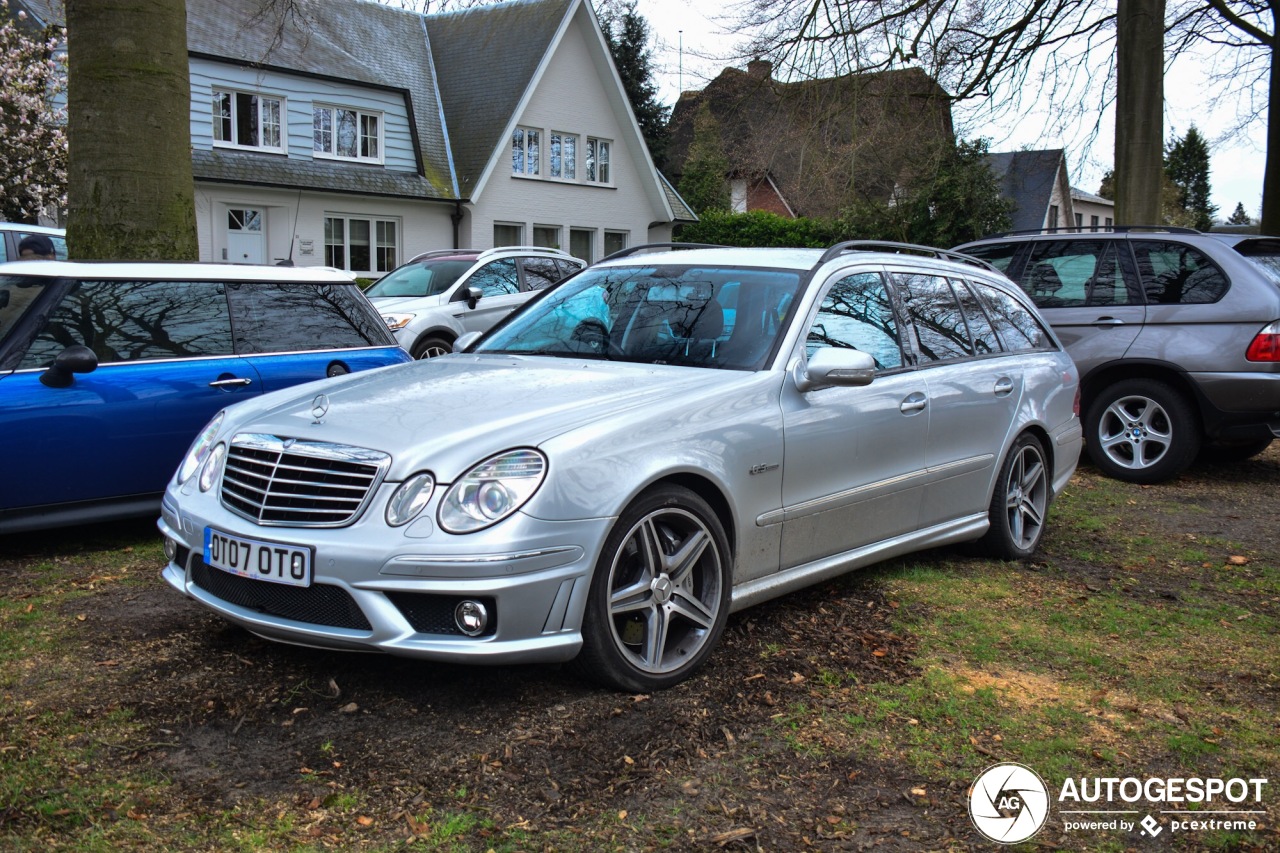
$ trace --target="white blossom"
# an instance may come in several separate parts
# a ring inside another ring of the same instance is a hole
[[[67,149],[65,104],[66,72],[62,30],[51,31],[42,38],[28,34],[17,22],[27,17],[20,12],[16,19],[9,13],[8,0],[0,0],[0,219],[34,220],[41,211],[66,209]]]

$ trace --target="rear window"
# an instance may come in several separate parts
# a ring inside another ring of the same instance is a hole
[[[383,320],[367,303],[354,285],[331,285],[264,283],[228,284],[234,333],[235,351],[240,354],[323,350],[393,345]]]
[[[1240,241],[1233,248],[1239,253],[1250,260],[1276,285],[1280,285],[1280,240],[1270,239],[1253,239]]]

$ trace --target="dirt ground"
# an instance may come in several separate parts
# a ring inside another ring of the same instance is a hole
[[[650,696],[619,695],[581,682],[559,667],[472,668],[295,648],[260,640],[181,598],[158,579],[158,567],[140,583],[96,582],[92,595],[69,602],[84,663],[81,679],[46,684],[40,671],[25,676],[33,691],[91,718],[126,708],[146,733],[109,748],[120,766],[169,780],[139,805],[153,826],[191,827],[191,844],[200,848],[199,815],[235,809],[280,808],[294,815],[294,835],[320,847],[391,846],[424,831],[419,816],[466,813],[487,819],[510,842],[514,828],[527,831],[530,849],[552,849],[590,827],[581,849],[894,850],[992,848],[976,834],[964,810],[963,786],[915,776],[906,767],[816,750],[810,756],[776,735],[787,709],[824,703],[839,711],[840,692],[810,688],[821,667],[848,670],[863,684],[913,677],[914,639],[893,633],[898,604],[887,599],[876,571],[800,592],[732,616],[721,646],[704,672],[674,689]],[[1280,562],[1280,521],[1270,500],[1280,482],[1280,450],[1246,464],[1194,471],[1158,491],[1171,510],[1154,514],[1135,502],[1129,522],[1158,535],[1216,536],[1247,544],[1254,559]],[[0,539],[0,597],[30,593],[26,568],[77,547],[77,535],[62,531]],[[1186,580],[1151,570],[1132,595],[1168,600]],[[151,522],[138,522],[111,534],[122,543],[147,539]],[[1081,584],[1106,581],[1107,570],[1081,563]],[[1072,567],[1052,533],[1044,547],[1059,567]],[[1276,684],[1258,683],[1258,701],[1277,705]],[[356,806],[338,809],[344,795],[355,793]],[[1055,847],[1054,835],[1041,833],[1039,844]]]

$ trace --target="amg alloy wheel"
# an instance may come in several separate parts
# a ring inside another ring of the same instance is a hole
[[[1022,434],[1013,445],[1002,466],[989,509],[990,529],[978,543],[978,550],[985,555],[999,559],[1025,559],[1034,553],[1043,535],[1051,496],[1051,486],[1045,452],[1039,440],[1028,434]]]
[[[642,495],[622,516],[609,537],[596,567],[583,627],[584,645],[576,664],[593,680],[624,690],[642,692],[671,686],[690,676],[701,665],[718,641],[728,615],[730,564],[726,539],[715,513],[697,494],[678,486],[661,486]]]

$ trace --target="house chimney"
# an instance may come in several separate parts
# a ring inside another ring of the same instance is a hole
[[[772,62],[757,58],[748,62],[747,69],[748,75],[766,80],[771,78]]]

